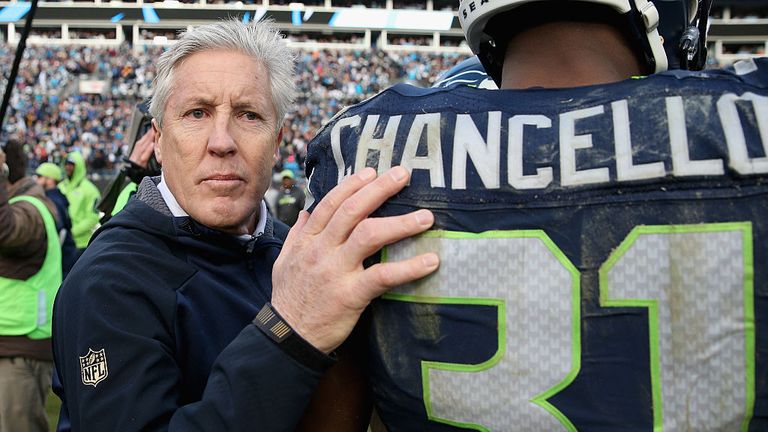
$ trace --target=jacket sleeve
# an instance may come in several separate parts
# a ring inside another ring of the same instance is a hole
[[[171,431],[294,431],[322,374],[304,367],[284,352],[251,323],[241,333],[219,356],[210,376],[202,400],[178,409],[171,420]]]
[[[35,251],[46,241],[44,222],[36,208],[31,204],[24,202],[20,202],[13,205],[9,205],[9,184],[6,177],[0,175],[0,228],[0,250],[7,253],[24,255],[24,251]]]
[[[174,356],[174,319],[175,292],[167,281],[184,275],[174,275],[172,268],[165,272],[138,271],[126,261],[117,267],[109,262],[120,258],[91,245],[59,291],[54,312],[54,353],[56,367],[63,389],[59,389],[67,412],[64,417],[74,431],[292,431],[321,376],[320,372],[306,368],[284,353],[251,323],[219,354],[212,368],[201,401],[183,401],[181,393],[183,378]],[[138,264],[162,259],[155,251],[131,253],[131,262]],[[88,367],[91,352],[103,353],[103,369]],[[68,430],[64,421],[59,430]]]

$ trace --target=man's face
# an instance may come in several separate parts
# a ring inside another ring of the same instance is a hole
[[[282,186],[287,189],[292,187],[293,185],[293,179],[292,179],[289,177],[283,177],[282,180]]]
[[[66,174],[68,178],[71,178],[74,171],[75,166],[74,163],[68,162],[66,162],[64,167],[65,169]]]
[[[38,185],[39,185],[45,190],[53,189],[56,185],[56,181],[48,177],[42,176],[43,175],[39,175],[35,178]]]
[[[267,70],[259,63],[240,53],[232,51],[205,51],[188,57],[175,67],[173,74],[174,84],[166,104],[162,130],[154,120],[157,159],[161,162],[166,183],[181,207],[195,220],[209,227],[233,234],[253,233],[260,203],[270,183],[274,155],[278,142],[276,113],[270,96],[270,81]]]

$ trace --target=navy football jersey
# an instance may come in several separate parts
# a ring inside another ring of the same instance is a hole
[[[337,115],[309,145],[310,191],[319,200],[344,177],[369,165],[381,172],[399,163],[413,172],[409,185],[377,211],[375,216],[390,216],[428,207],[435,215],[434,229],[382,250],[380,260],[393,261],[434,250],[442,258],[438,272],[419,281],[398,287],[372,304],[369,342],[370,372],[377,410],[390,431],[768,431],[768,58],[740,64],[735,71],[669,72],[610,84],[567,89],[488,90],[459,86],[425,89],[399,85]]]

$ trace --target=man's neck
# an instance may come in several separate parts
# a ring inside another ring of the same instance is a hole
[[[546,24],[527,30],[512,38],[508,43],[503,71],[501,89],[522,89],[532,87],[563,88],[602,84],[620,81],[643,73],[637,57],[619,31],[611,25],[597,23],[558,22]]]

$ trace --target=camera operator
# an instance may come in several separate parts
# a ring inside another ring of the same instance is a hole
[[[119,212],[136,192],[141,181],[145,177],[151,177],[160,175],[160,165],[154,155],[154,141],[155,135],[151,125],[152,116],[148,111],[148,101],[144,101],[136,106],[134,110],[132,122],[128,136],[133,139],[129,157],[123,157],[121,168],[117,175],[106,189],[97,207],[103,214],[101,224],[106,223],[111,217]],[[130,181],[124,186],[126,179]]]

